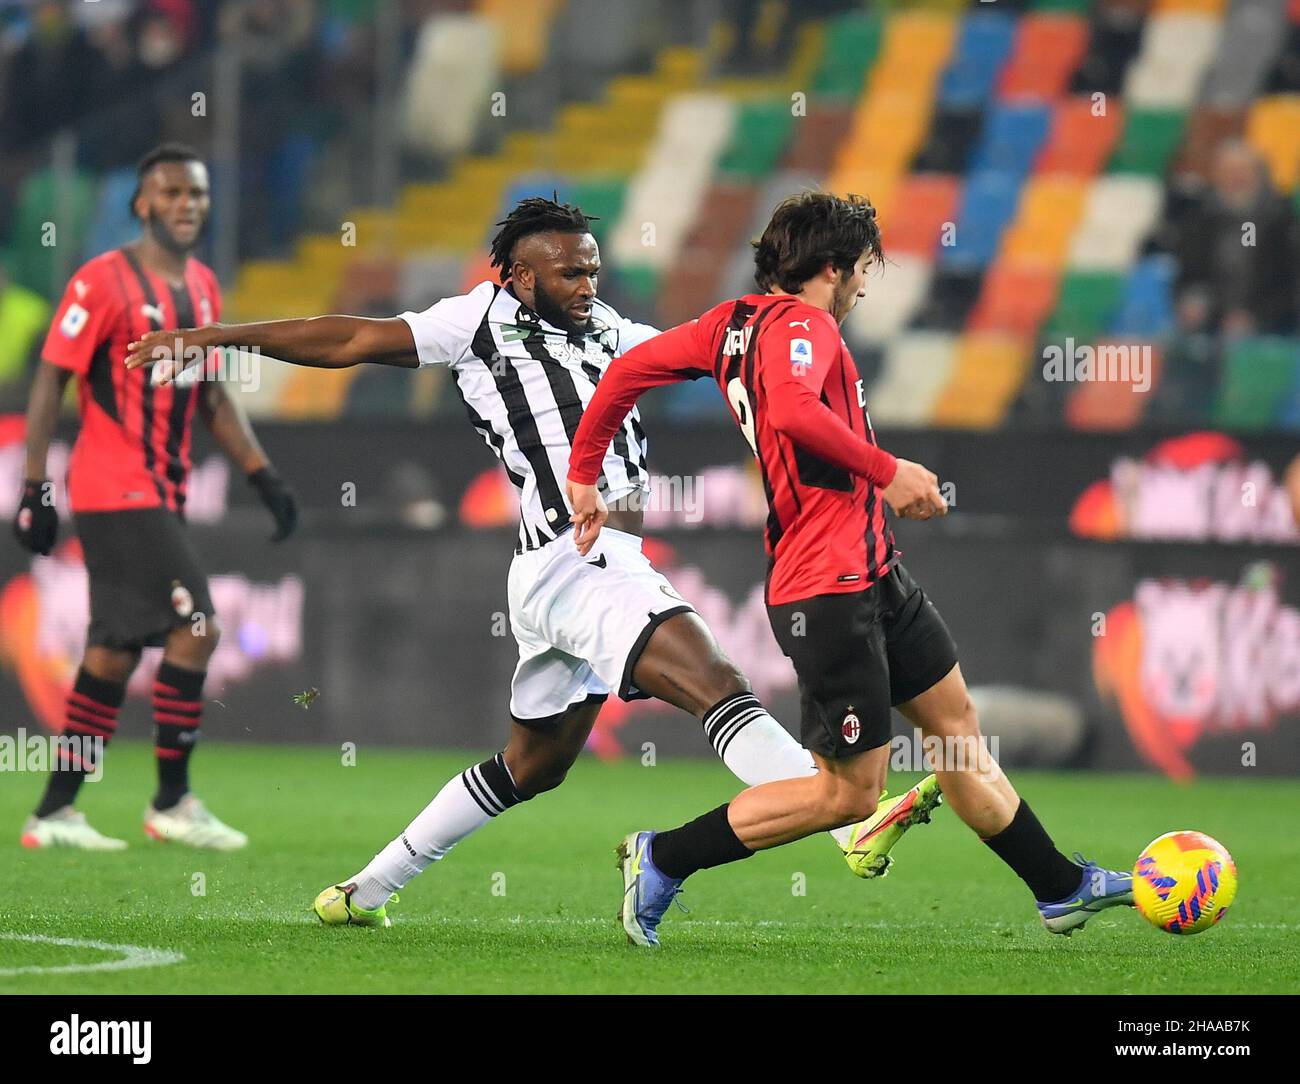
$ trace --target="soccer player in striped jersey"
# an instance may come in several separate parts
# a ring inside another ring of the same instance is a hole
[[[465,295],[442,299],[426,310],[383,320],[333,316],[155,334],[135,345],[127,365],[159,364],[163,380],[176,371],[175,356],[220,345],[258,349],[269,358],[334,369],[368,362],[404,367],[448,366],[470,422],[501,461],[519,495],[520,524],[508,581],[510,624],[520,652],[510,694],[510,737],[503,751],[450,780],[422,813],[360,872],[319,894],[314,909],[326,923],[387,925],[386,905],[396,891],[487,821],[560,784],[584,745],[602,704],[611,692],[627,700],[655,696],[696,716],[724,764],[748,785],[813,772],[812,759],[763,708],[744,676],[723,653],[703,620],[641,553],[642,508],[648,489],[645,436],[634,410],[613,427],[595,466],[611,508],[602,547],[580,555],[566,539],[571,526],[563,485],[571,444],[585,409],[615,357],[656,334],[656,329],[627,320],[596,298],[600,252],[580,209],[537,197],[521,202],[499,226],[491,251],[501,282],[484,281]]]
[[[128,681],[147,645],[165,649],[152,689],[159,786],[145,813],[144,830],[153,838],[226,851],[244,846],[246,835],[215,818],[189,790],[188,766],[198,738],[205,675],[220,634],[205,575],[184,528],[193,418],[201,415],[217,442],[248,478],[275,516],[278,541],[293,531],[296,514],[293,498],[272,469],[242,412],[217,378],[155,387],[143,372],[128,372],[123,364],[129,343],[148,331],[209,322],[220,314],[221,297],[214,273],[192,256],[209,211],[207,169],[192,149],[170,144],[155,148],[141,162],[131,209],[143,224],[141,240],[98,256],[80,268],[68,285],[45,343],[28,406],[26,483],[14,527],[20,543],[37,554],[50,554],[59,530],[54,485],[46,476],[47,453],[63,391],[72,375],[78,376],[81,425],[68,471],[68,497],[89,578],[91,615],[86,651],[66,703],[64,735],[93,740],[78,753],[70,744],[61,748],[40,804],[22,829],[21,843],[32,848],[60,845],[99,850],[121,850],[127,843],[99,834],[72,805],[86,776],[99,765],[88,763],[83,751],[113,737]]]
[[[802,698],[802,738],[820,770],[814,774],[752,787],[731,802],[671,832],[632,832],[619,848],[625,888],[622,923],[633,944],[656,945],[658,923],[688,875],[845,823],[869,819],[846,848],[851,865],[864,835],[880,837],[894,831],[894,816],[875,817],[886,775],[893,705],[946,754],[934,768],[943,793],[956,812],[1031,889],[1047,929],[1067,934],[1102,907],[1132,903],[1131,877],[1061,853],[985,748],[949,631],[934,606],[901,564],[883,508],[921,520],[948,510],[932,472],[878,448],[866,408],[865,387],[838,327],[865,292],[867,268],[882,258],[880,231],[869,201],[807,191],[780,204],[755,248],[757,293],[730,301],[627,352],[601,383],[574,438],[568,485],[580,555],[599,543],[604,512],[597,484],[599,464],[617,428],[642,391],[699,376],[716,380],[759,464],[770,508],[766,529],[768,614],[775,636],[797,672]]]

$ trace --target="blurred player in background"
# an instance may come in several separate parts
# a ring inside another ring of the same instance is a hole
[[[47,454],[66,383],[77,374],[81,425],[68,471],[68,496],[89,577],[91,615],[86,652],[66,702],[65,735],[111,740],[129,679],[148,645],[165,649],[153,689],[158,788],[143,817],[145,831],[151,838],[222,850],[242,848],[247,836],[213,816],[189,790],[188,767],[199,732],[205,674],[220,635],[205,576],[183,525],[194,414],[201,415],[220,447],[246,475],[276,519],[276,542],[293,532],[297,515],[294,499],[269,464],[246,419],[219,379],[196,379],[155,387],[144,372],[128,372],[124,364],[128,344],[150,330],[185,327],[218,319],[222,300],[212,271],[192,256],[209,211],[208,173],[195,151],[170,143],[153,149],[141,162],[131,209],[143,226],[140,240],[90,260],[74,274],[53,320],[29,397],[25,488],[14,526],[19,542],[34,553],[49,555],[59,530],[54,484],[46,475]],[[72,805],[87,774],[98,766],[63,748],[39,805],[22,829],[22,845],[33,848],[63,845],[95,850],[121,850],[127,843],[100,835]],[[208,362],[191,376],[212,376]]]
[[[775,638],[796,669],[802,700],[802,738],[818,765],[817,774],[761,785],[675,831],[631,833],[619,849],[625,885],[622,921],[631,942],[658,945],[657,925],[689,874],[875,814],[887,773],[893,705],[929,739],[958,739],[961,762],[934,765],[940,788],[956,812],[1029,886],[1047,929],[1067,934],[1103,907],[1132,903],[1131,876],[1064,857],[984,747],[950,632],[932,603],[899,562],[883,504],[912,519],[947,513],[933,473],[879,449],[865,406],[865,388],[838,328],[865,292],[867,269],[884,258],[873,206],[865,200],[807,191],[780,204],[755,248],[756,280],[763,292],[730,301],[625,353],[600,385],[574,438],[568,485],[580,554],[596,544],[606,512],[597,484],[600,459],[638,396],[650,388],[699,377],[715,378],[760,466],[770,509],[764,536],[769,559],[766,602]]]
[[[491,250],[502,284],[485,281],[465,295],[443,299],[426,310],[381,320],[342,316],[196,329],[177,336],[154,333],[133,346],[128,366],[158,362],[164,380],[176,373],[175,353],[192,356],[218,345],[256,348],[271,357],[306,366],[336,368],[371,362],[409,368],[449,365],[472,425],[501,460],[519,495],[521,519],[508,585],[511,627],[520,651],[510,695],[511,735],[503,751],[449,781],[425,810],[362,871],[318,896],[315,911],[328,924],[388,925],[386,906],[393,893],[489,820],[561,783],[584,746],[602,705],[612,691],[626,700],[655,696],[696,716],[726,766],[747,785],[813,772],[812,759],[765,709],[700,617],[641,552],[642,512],[649,488],[645,437],[635,410],[611,430],[594,464],[610,495],[610,527],[600,554],[582,557],[563,538],[572,525],[563,490],[571,442],[599,382],[616,356],[657,334],[657,329],[627,320],[595,297],[601,259],[587,218],[578,208],[535,197],[521,202],[500,225]],[[901,828],[879,837],[868,826],[859,827],[879,872]],[[917,794],[898,797],[910,812]]]

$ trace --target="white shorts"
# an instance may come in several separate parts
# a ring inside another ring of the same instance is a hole
[[[511,627],[519,647],[519,661],[511,684],[511,716],[522,722],[547,722],[577,703],[615,691],[625,700],[647,698],[631,682],[631,670],[654,629],[672,615],[693,610],[642,553],[640,536],[604,527],[594,548],[582,558],[568,532],[541,548],[515,555],[509,572],[508,591]]]

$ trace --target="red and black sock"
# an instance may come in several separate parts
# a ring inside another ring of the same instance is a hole
[[[699,870],[737,861],[749,857],[754,853],[739,839],[729,823],[727,815],[728,805],[725,804],[678,828],[655,835],[651,845],[651,859],[656,867],[667,876],[682,879]]]
[[[98,766],[88,760],[92,746],[87,743],[98,737],[106,745],[115,733],[119,711],[125,697],[126,685],[99,679],[81,667],[66,701],[64,735],[69,738],[81,739],[75,743],[60,743],[43,798],[35,813],[36,817],[44,817],[73,802],[87,774]]]
[[[1081,886],[1083,870],[1059,851],[1026,802],[1022,799],[1011,823],[1000,832],[984,841],[1028,886],[1038,902],[1053,902],[1062,900]]]
[[[153,689],[153,707],[156,726],[155,751],[158,763],[159,787],[153,801],[154,809],[161,810],[171,808],[189,791],[188,762],[198,739],[202,704],[202,691],[207,672],[184,669],[164,659],[158,670]]]

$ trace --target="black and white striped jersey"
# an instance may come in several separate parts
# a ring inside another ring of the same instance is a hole
[[[598,299],[593,301],[592,331],[573,335],[548,323],[505,288],[487,280],[465,295],[442,299],[424,311],[399,314],[411,327],[421,366],[448,365],[471,422],[500,459],[519,494],[521,514],[517,552],[536,549],[570,527],[565,485],[572,439],[599,380],[613,358],[659,332],[655,328],[627,320]],[[645,435],[635,408],[604,455],[600,486],[608,501],[649,490]]]

